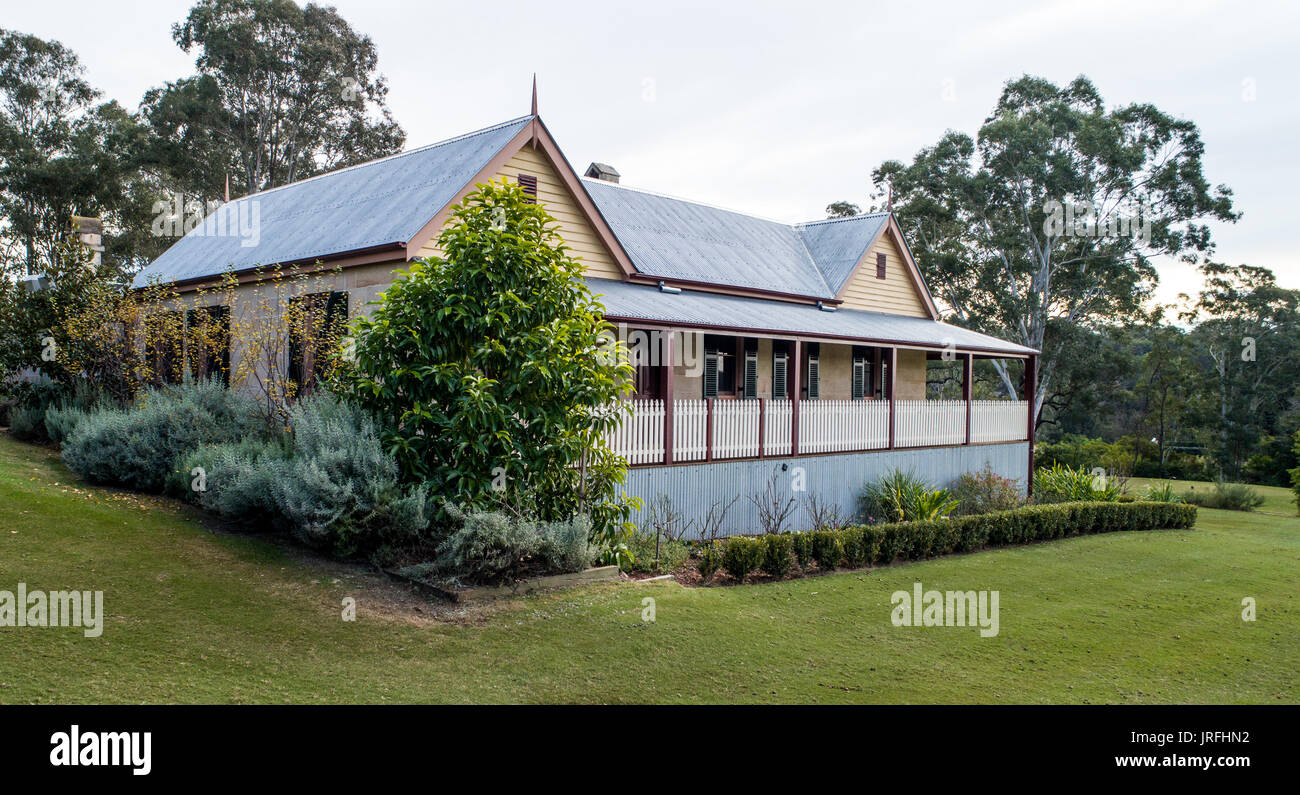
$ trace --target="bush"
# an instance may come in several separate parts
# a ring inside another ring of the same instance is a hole
[[[789,572],[794,562],[793,553],[793,540],[790,534],[771,534],[760,537],[764,543],[764,554],[761,567],[764,572],[776,578],[782,578]]]
[[[719,549],[720,542],[716,541],[703,545],[699,551],[699,555],[696,566],[701,578],[706,581],[711,578],[721,566],[721,555]]]
[[[629,539],[628,546],[632,561],[623,565],[624,570],[645,573],[671,572],[681,567],[689,557],[690,551],[689,545],[679,539],[658,538],[658,566],[655,565],[656,555],[656,533],[637,532]]]
[[[91,411],[73,406],[60,405],[49,409],[44,414],[45,435],[48,439],[56,444],[62,444],[75,430],[78,424],[87,418]]]
[[[820,568],[831,570],[837,567],[843,559],[844,552],[840,537],[843,531],[829,530],[820,530],[811,532],[812,540],[812,555]]]
[[[325,392],[306,397],[289,411],[290,432],[277,438],[252,437],[233,442],[206,444],[178,458],[167,480],[168,492],[187,496],[223,518],[259,526],[275,525],[304,543],[346,557],[388,546],[406,546],[425,537],[430,521],[425,489],[402,486],[394,458],[385,452],[372,421],[364,411]],[[203,490],[193,491],[195,467],[202,469]]]
[[[741,582],[748,574],[762,565],[766,556],[767,546],[761,537],[733,536],[724,541],[721,550],[721,566],[731,577]]]
[[[1167,483],[1155,484],[1148,486],[1141,499],[1150,502],[1181,503],[1185,501],[1176,493],[1172,484]]]
[[[40,407],[26,407],[17,405],[10,409],[9,424],[10,433],[17,439],[23,441],[38,442],[47,440],[45,425],[45,409]]]
[[[424,487],[402,487],[396,460],[384,450],[374,423],[363,409],[324,392],[304,398],[289,411],[293,454],[275,471],[280,480],[274,490],[277,510],[298,540],[319,548],[328,548],[346,557],[385,544],[401,545],[415,541],[428,529],[429,521]]]
[[[1121,482],[1115,478],[1097,478],[1089,471],[1055,464],[1049,468],[1037,468],[1034,474],[1034,500],[1041,503],[1049,503],[1073,501],[1117,501],[1123,490]]]
[[[954,513],[960,515],[973,515],[1013,509],[1023,504],[1024,500],[1015,480],[1001,476],[995,473],[988,463],[976,472],[966,473],[957,478],[951,488],[952,495],[959,503]]]
[[[203,444],[237,440],[249,434],[255,409],[251,398],[228,390],[218,381],[144,391],[132,408],[98,408],[80,421],[64,443],[63,458],[68,467],[90,482],[120,486],[154,493],[162,491],[179,458]]]
[[[1197,507],[1178,503],[1141,501],[1129,503],[1095,501],[1024,506],[1011,510],[931,521],[864,526],[753,538],[738,536],[720,541],[722,565],[738,580],[758,566],[753,550],[767,550],[773,539],[787,539],[797,558],[801,547],[807,548],[806,562],[815,559],[821,568],[829,570],[842,563],[849,566],[887,565],[898,559],[915,560],[977,550],[987,546],[1021,544],[1070,536],[1119,531],[1143,531],[1164,528],[1192,528],[1196,519]]]
[[[814,561],[812,532],[794,532],[789,534],[792,541],[792,549],[796,560],[801,568],[808,568]]]
[[[895,469],[873,482],[866,485],[860,498],[863,514],[868,517],[882,518],[888,521],[926,521],[944,517],[957,508],[957,502],[947,489],[931,489],[929,484],[912,474]]]
[[[1251,511],[1263,504],[1266,499],[1254,489],[1246,485],[1217,481],[1212,491],[1196,492],[1194,487],[1183,496],[1186,502],[1206,508],[1245,511]]]
[[[579,571],[590,564],[594,551],[589,547],[590,521],[580,516],[567,521],[547,522],[508,516],[504,513],[473,510],[466,511],[448,504],[447,511],[455,527],[439,546],[432,569],[449,581],[489,584],[514,582],[529,576]]]

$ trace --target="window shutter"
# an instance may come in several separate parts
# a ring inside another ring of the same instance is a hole
[[[757,397],[757,351],[747,351],[745,355],[744,386],[744,398],[752,399]]]
[[[876,279],[885,279],[887,271],[887,261],[885,253],[877,253],[876,258]]]
[[[529,198],[526,200],[530,203],[536,203],[536,198],[538,190],[538,177],[524,174],[518,174],[517,179],[523,191]]]
[[[865,357],[855,356],[852,365],[852,391],[851,395],[853,400],[860,400],[865,397],[866,387],[866,376],[867,366]]]
[[[716,398],[718,391],[718,377],[719,355],[716,350],[706,350],[704,364],[703,389],[705,398]]]
[[[788,399],[787,370],[788,355],[782,351],[781,353],[775,353],[773,357],[773,389],[772,393],[774,399]]]
[[[819,398],[819,357],[815,355],[810,355],[808,361],[808,399],[814,400]]]

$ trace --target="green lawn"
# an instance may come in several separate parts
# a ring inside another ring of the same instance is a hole
[[[1263,513],[1290,516],[1297,516],[1297,508],[1294,491],[1285,488],[1265,486],[1250,486],[1264,497],[1264,502],[1257,511]],[[1128,482],[1128,492],[1140,497],[1149,486],[1170,483],[1178,494],[1183,494],[1191,489],[1208,492],[1213,491],[1215,484],[1207,481],[1189,481],[1148,478],[1131,478]]]
[[[163,502],[78,485],[51,452],[1,438],[0,448],[0,588],[104,590],[107,623],[102,637],[90,640],[74,629],[0,628],[0,702],[1131,702],[1297,702],[1300,661],[1300,518],[1204,511],[1196,530],[1103,535],[771,585],[687,589],[671,584],[612,584],[525,598],[489,609],[468,612],[423,600],[356,567],[325,562],[270,542],[212,531],[186,512]],[[919,579],[927,588],[1000,590],[1000,635],[982,639],[975,628],[894,628],[889,621],[890,595]],[[340,602],[346,595],[358,599],[358,621],[341,621]],[[1241,599],[1257,599],[1258,622],[1241,621]],[[656,599],[657,622],[641,623],[642,598]]]

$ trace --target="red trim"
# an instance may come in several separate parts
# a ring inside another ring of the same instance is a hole
[[[765,434],[766,408],[767,399],[759,398],[759,405],[758,440],[758,459],[764,458]]]
[[[664,398],[665,402],[664,425],[664,464],[669,465],[673,464],[674,432],[674,401],[673,397],[674,357],[674,334],[670,332],[662,338],[667,349],[662,352],[661,358],[665,361],[665,391]]]
[[[713,461],[713,433],[714,399],[710,398],[706,400],[706,461]]]
[[[799,453],[800,433],[800,423],[799,406],[802,387],[802,344],[800,340],[794,339],[792,349],[792,357],[794,364],[794,371],[792,395],[792,422],[791,445],[791,455],[796,457]]]
[[[966,417],[965,444],[970,445],[972,441],[973,412],[972,407],[973,365],[973,356],[969,354],[963,354],[963,380],[962,385],[963,399],[966,403]]]
[[[663,277],[637,272],[628,276],[628,281],[652,283],[664,282],[666,285],[688,287],[699,291],[748,297],[774,298],[793,303],[815,305],[819,302],[829,305],[838,305],[843,302],[837,298],[821,298],[814,296],[755,288],[739,287],[712,282],[697,281],[670,277]]]
[[[895,449],[896,408],[895,403],[897,349],[891,347],[887,349],[888,353],[886,361],[887,373],[884,386],[886,392],[885,396],[889,403],[888,449]]]
[[[1025,368],[1023,393],[1027,402],[1028,472],[1026,490],[1027,496],[1032,497],[1033,493],[1034,465],[1035,466],[1034,452],[1036,429],[1036,419],[1034,407],[1036,400],[1036,380],[1038,355],[1030,355],[1026,361]]]

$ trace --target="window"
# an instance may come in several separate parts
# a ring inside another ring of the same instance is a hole
[[[303,295],[290,300],[288,313],[289,329],[289,348],[288,377],[302,392],[311,391],[328,372],[337,352],[339,342],[346,333],[348,314],[348,294],[341,291]]]
[[[529,198],[526,200],[535,204],[538,190],[538,177],[524,174],[518,174],[517,180],[523,191]]]
[[[735,353],[737,338],[717,335],[705,335],[705,349],[703,387],[703,397],[714,398],[721,396],[733,396],[736,391],[736,357]]]
[[[868,379],[870,368],[866,347],[854,345],[852,357],[852,370],[851,399],[860,400],[867,397],[868,386]]]
[[[757,339],[746,339],[744,345],[744,364],[743,397],[747,399],[753,399],[758,397],[757,378],[758,350],[757,352]]]
[[[807,371],[807,390],[806,395],[809,400],[814,400],[819,399],[819,343],[808,343]]]
[[[188,311],[186,316],[187,330],[186,339],[187,345],[186,360],[189,371],[196,380],[216,379],[229,387],[230,351],[230,310],[228,306],[210,306]]]
[[[635,367],[634,388],[635,396],[639,398],[656,399],[663,397],[663,366],[638,365]]]
[[[876,279],[886,279],[887,273],[887,262],[886,253],[876,253]]]
[[[166,311],[150,315],[145,321],[146,335],[145,343],[149,380],[156,385],[179,384],[183,381],[184,364],[185,313],[181,311]]]
[[[789,399],[788,376],[788,353],[785,341],[773,341],[773,381],[772,394],[774,399]]]

